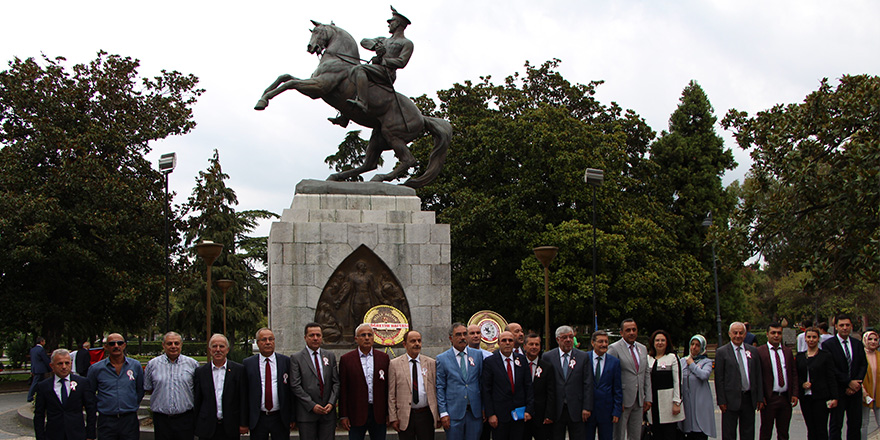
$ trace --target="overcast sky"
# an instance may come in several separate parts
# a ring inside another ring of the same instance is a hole
[[[496,83],[522,69],[526,60],[536,65],[555,57],[563,60],[559,71],[571,82],[605,81],[596,95],[605,105],[613,101],[640,114],[657,133],[665,129],[686,83],[695,78],[708,95],[719,121],[731,107],[753,113],[780,103],[800,102],[825,77],[835,79],[845,74],[880,74],[880,1],[761,0],[693,1],[410,1],[396,0],[394,6],[412,21],[405,34],[416,44],[410,64],[397,75],[396,90],[408,96],[436,96],[435,91],[490,74]],[[180,204],[191,193],[198,170],[204,170],[214,148],[219,149],[221,164],[240,200],[239,209],[265,209],[279,213],[290,204],[296,183],[304,179],[324,179],[332,172],[322,160],[333,153],[347,131],[326,121],[336,110],[293,91],[278,96],[263,113],[252,109],[264,89],[281,73],[308,78],[319,60],[305,51],[312,20],[335,24],[349,31],[356,39],[387,35],[388,2],[371,0],[259,2],[155,1],[148,2],[90,1],[5,2],[0,37],[0,56],[7,61],[14,57],[65,56],[71,64],[91,61],[99,50],[141,59],[141,75],[156,75],[161,68],[196,74],[207,91],[195,106],[196,129],[189,134],[154,143],[150,159],[155,163],[161,153],[177,152],[179,162],[170,182]],[[725,185],[743,177],[750,163],[747,153],[734,145],[731,135],[718,126],[726,147],[732,149],[740,167],[724,176]],[[384,172],[395,162],[388,152]],[[255,232],[268,234],[268,222]],[[361,58],[371,57],[362,49]]]

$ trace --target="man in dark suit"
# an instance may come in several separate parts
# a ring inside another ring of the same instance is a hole
[[[741,440],[754,440],[755,410],[763,410],[764,400],[761,363],[758,358],[757,348],[744,342],[746,332],[744,324],[740,322],[733,322],[729,328],[730,342],[717,350],[715,364],[715,383],[717,403],[722,413],[722,440],[736,440],[738,426]]]
[[[317,323],[311,322],[305,325],[305,335],[306,347],[301,351],[291,356],[291,378],[290,387],[297,401],[296,414],[301,439],[334,440],[336,424],[336,405],[340,389],[339,376],[334,353],[321,348],[323,341],[322,327]]]
[[[91,365],[91,358],[89,350],[90,346],[90,341],[84,341],[81,345],[80,349],[76,351],[75,361],[75,367],[74,369],[76,374],[83,377],[87,377],[88,371]]]
[[[50,379],[38,383],[33,421],[36,440],[83,440],[96,438],[96,406],[95,395],[90,389],[88,379],[71,373],[72,366],[70,353],[64,349],[58,349],[53,352],[50,362],[50,367],[53,373]],[[83,410],[86,415],[86,424],[83,423]]]
[[[614,424],[618,423],[622,412],[622,397],[621,364],[619,360],[608,353],[609,341],[608,333],[599,329],[592,334],[591,339],[592,351],[587,352],[591,367],[590,370],[593,375],[594,395],[593,393],[594,409],[586,424],[587,439],[595,439],[597,430],[599,440],[611,440],[614,432]]]
[[[374,334],[371,325],[364,322],[355,329],[355,338],[358,348],[341,356],[339,363],[340,395],[339,400],[339,411],[342,427],[349,431],[349,440],[363,440],[368,432],[372,440],[385,440],[388,404],[388,380],[390,357],[383,352],[373,349]]]
[[[782,345],[782,326],[776,322],[769,324],[767,333],[768,343],[758,347],[758,355],[761,362],[763,386],[765,398],[765,406],[760,416],[761,422],[759,436],[760,440],[771,440],[773,426],[775,421],[777,432],[777,440],[789,440],[789,429],[792,413],[792,407],[797,405],[799,384],[795,360],[790,349]]]
[[[250,438],[254,440],[267,440],[270,436],[274,440],[289,440],[291,431],[295,426],[292,398],[289,388],[290,384],[290,358],[275,352],[275,335],[269,328],[262,328],[255,334],[260,353],[243,360],[244,376],[242,383],[241,415],[239,429],[240,434],[251,433]]]
[[[590,366],[590,362],[585,352],[574,348],[574,331],[570,326],[565,325],[558,327],[555,333],[559,347],[543,354],[543,359],[554,365],[556,388],[556,412],[553,425],[553,439],[558,440],[564,440],[567,429],[569,439],[579,439],[585,437],[585,423],[590,416],[593,409],[593,392],[592,375],[588,370]]]
[[[38,337],[36,345],[30,350],[30,356],[32,380],[27,397],[27,401],[29,402],[33,401],[34,393],[39,382],[49,377],[50,369],[50,360],[44,348],[46,341],[44,337]]]
[[[541,350],[541,337],[534,333],[530,333],[525,339],[524,349],[532,383],[534,409],[531,420],[525,424],[525,439],[549,440],[552,434],[553,420],[555,416],[556,387],[553,364],[540,358]]]
[[[867,371],[867,360],[862,342],[850,336],[852,329],[852,319],[846,315],[839,315],[836,320],[837,335],[830,338],[821,344],[822,349],[830,353],[836,368],[839,398],[837,407],[831,410],[829,429],[829,440],[841,440],[844,416],[847,420],[847,440],[854,440],[859,439],[862,419],[861,391],[862,383]]]
[[[481,383],[482,401],[485,414],[493,431],[493,440],[522,440],[524,432],[524,424],[531,419],[531,414],[534,410],[533,405],[533,393],[531,389],[531,377],[528,367],[528,362],[524,356],[514,353],[515,338],[512,332],[504,331],[499,336],[499,349],[491,356],[485,359],[482,371]]]
[[[229,344],[228,340],[224,335],[214,334],[209,341],[208,349],[211,362],[195,369],[194,384],[194,399],[195,433],[200,439],[223,440],[236,440],[240,438],[239,425],[241,418],[241,396],[242,378],[244,370],[241,364],[228,360]]]

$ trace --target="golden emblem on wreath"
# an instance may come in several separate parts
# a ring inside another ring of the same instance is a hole
[[[479,325],[481,333],[481,347],[488,350],[493,351],[497,348],[498,338],[500,334],[507,325],[507,321],[499,314],[490,310],[484,310],[476,313],[468,320],[468,325]]]
[[[409,329],[409,324],[404,314],[396,308],[389,305],[377,305],[368,310],[364,316],[364,323],[370,324],[374,332],[374,342],[380,345],[387,346],[397,345],[403,341],[404,335]]]

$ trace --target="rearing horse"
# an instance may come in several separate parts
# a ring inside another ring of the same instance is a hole
[[[399,163],[389,174],[376,174],[371,181],[387,181],[397,179],[406,173],[417,162],[406,145],[419,137],[427,130],[434,138],[434,146],[427,167],[422,175],[408,179],[403,185],[419,188],[433,181],[439,173],[445,159],[452,134],[452,126],[447,120],[423,116],[410,99],[386,86],[371,83],[367,98],[369,110],[365,113],[358,107],[347,102],[356,95],[356,85],[350,78],[351,69],[360,62],[358,45],[348,32],[332,24],[327,25],[311,20],[315,26],[307,49],[309,53],[320,55],[318,67],[309,79],[298,79],[288,74],[281,75],[267,88],[255,107],[256,111],[266,109],[270,99],[287,90],[293,89],[313,99],[320,98],[336,109],[345,117],[359,124],[373,129],[365,155],[365,163],[357,168],[330,175],[327,180],[341,180],[376,169],[382,152],[389,149],[393,151]]]

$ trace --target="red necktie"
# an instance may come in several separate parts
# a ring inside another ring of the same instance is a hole
[[[324,389],[324,385],[323,378],[321,373],[321,369],[318,356],[318,352],[316,350],[314,353],[315,364],[318,381],[320,392],[323,399]]]
[[[779,387],[784,387],[785,385],[783,367],[782,369],[781,360],[779,354],[780,347],[773,347],[774,351],[776,360],[776,368],[777,376],[778,380],[777,380]]]
[[[511,393],[514,394],[514,383],[513,372],[510,358],[508,358],[507,361],[507,372],[508,376],[511,386]]]
[[[272,381],[271,364],[268,358],[266,359],[265,374],[265,407],[267,412],[270,412],[273,408],[273,396]]]
[[[637,354],[636,356],[635,347],[633,343],[631,346],[630,344],[630,349],[633,359],[635,367],[635,371],[638,372],[639,368],[639,364]]]

